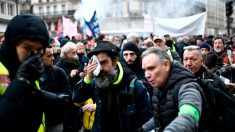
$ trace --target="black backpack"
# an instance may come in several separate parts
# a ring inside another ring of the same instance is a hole
[[[200,86],[196,79],[190,78],[185,78],[181,80],[177,82],[176,82],[173,89],[174,89],[174,96],[173,94],[174,102],[177,106],[178,104],[178,94],[180,89],[183,84],[189,83],[193,84],[200,93],[202,98],[202,109],[201,118],[200,118],[198,131],[200,132],[204,131],[208,131],[211,132],[209,131],[215,132],[213,131],[217,129],[214,129],[214,125],[213,124],[215,123],[212,123],[213,119],[212,119],[213,117],[210,111],[210,106],[207,100],[207,98],[203,90]]]
[[[209,79],[199,79],[201,78],[193,79],[186,78],[176,83],[175,88],[179,91],[181,85],[185,84],[189,82],[191,82],[189,83],[195,82],[200,85],[201,88],[197,88],[201,94],[203,100],[202,109],[202,113],[201,118],[199,124],[199,131],[207,130],[215,132],[219,132],[235,130],[235,100],[233,95],[228,93],[224,91],[219,88],[216,88],[213,84],[213,80]],[[174,95],[174,98],[178,98],[178,91],[177,93],[176,91],[177,95]]]
[[[202,88],[206,96],[211,110],[217,125],[218,131],[228,131],[235,130],[235,100],[233,95],[221,89],[214,86],[213,84],[213,80],[209,79],[199,79],[198,77],[197,81]]]

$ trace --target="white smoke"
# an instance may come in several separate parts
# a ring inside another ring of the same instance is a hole
[[[121,12],[123,7],[122,3],[126,2],[131,3],[131,1],[137,1],[141,2],[144,7],[144,9],[143,14],[147,14],[153,17],[183,17],[189,15],[190,15],[194,12],[195,8],[201,8],[205,9],[205,0],[154,0],[143,0],[145,1],[139,0],[82,0],[81,4],[78,5],[77,10],[74,15],[75,19],[79,20],[84,18],[89,21],[92,16],[94,11],[96,10],[98,18],[102,19],[103,18],[109,14],[113,13],[112,12],[113,7],[112,3],[118,3],[117,7],[118,7],[116,12]],[[134,5],[130,5],[128,6],[132,6]]]
[[[197,8],[201,8],[205,10],[205,0],[169,0],[159,0],[157,1],[147,2],[146,5],[146,14],[148,14],[153,17],[166,17],[168,18],[183,17],[191,15],[195,12],[196,12]]]
[[[79,21],[80,21],[81,26],[85,25],[83,19],[89,21],[93,15],[94,11],[96,11],[97,17],[100,22],[102,22],[103,18],[107,17],[107,16],[112,18],[119,17],[129,17],[129,13],[134,10],[140,10],[140,17],[143,17],[144,15],[148,15],[152,17],[153,18],[161,17],[170,18],[183,17],[191,15],[205,11],[205,0],[82,0],[80,4],[77,7],[77,9],[74,15],[74,18]],[[140,4],[136,4],[136,2],[140,2]],[[105,22],[109,22],[106,18]],[[138,5],[142,5],[139,8]],[[112,24],[111,26],[115,25],[116,24]]]
[[[104,17],[106,12],[107,13],[110,12],[111,8],[112,8],[111,5],[111,1],[113,0],[82,0],[81,4],[78,5],[76,12],[75,11],[74,17],[76,20],[80,20],[84,18],[85,20],[89,21],[91,18],[94,12],[95,11],[96,11],[97,17],[100,18]]]

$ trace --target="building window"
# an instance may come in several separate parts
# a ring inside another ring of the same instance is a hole
[[[41,16],[42,18],[43,14],[42,7],[39,7],[39,16]]]
[[[47,2],[50,2],[50,0],[47,0]]]
[[[0,14],[5,14],[6,6],[5,7],[6,3],[2,2],[0,2]]]
[[[66,12],[65,5],[64,3],[62,6],[62,14],[64,14]]]
[[[12,4],[8,4],[8,15],[9,15],[13,16],[14,14],[15,9],[14,11],[14,5]]]
[[[47,6],[47,11],[46,11],[49,16],[50,14],[50,6]]]
[[[54,5],[54,15],[57,15],[57,5]]]
[[[42,0],[39,0],[39,3],[42,3]]]

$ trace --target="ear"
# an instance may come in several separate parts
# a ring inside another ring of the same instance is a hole
[[[170,71],[171,62],[169,60],[165,59],[164,62],[163,66],[164,66],[165,71]]]
[[[113,65],[116,65],[118,61],[118,57],[115,57],[113,60]]]

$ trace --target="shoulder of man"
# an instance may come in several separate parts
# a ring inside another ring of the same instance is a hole
[[[52,71],[53,75],[56,79],[58,81],[64,81],[62,80],[67,79],[67,76],[64,70],[65,69],[63,69],[60,67],[56,65],[53,65],[52,67]]]
[[[185,87],[188,87],[190,85],[191,88],[194,88],[192,87],[193,85],[195,89],[196,89],[201,93],[203,93],[203,91],[200,85],[197,81],[196,79],[190,78],[186,78],[184,79],[183,79],[175,84],[174,89],[174,93],[175,93],[174,97],[177,98],[178,98],[178,96],[179,92],[183,85],[185,85]]]

